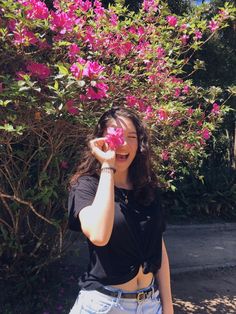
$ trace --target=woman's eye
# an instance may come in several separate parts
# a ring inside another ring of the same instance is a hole
[[[128,138],[136,139],[138,137],[134,136],[129,136]]]

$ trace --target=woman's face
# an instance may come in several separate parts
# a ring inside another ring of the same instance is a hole
[[[138,138],[136,129],[131,119],[121,116],[119,116],[115,119],[110,119],[107,123],[107,127],[122,128],[124,132],[124,141],[123,145],[119,146],[116,151],[116,170],[119,171],[124,171],[128,169],[134,159],[135,158],[138,147]],[[105,130],[104,136],[106,135],[106,131]]]

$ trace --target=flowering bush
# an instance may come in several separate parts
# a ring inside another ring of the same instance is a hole
[[[214,89],[205,90],[193,85],[191,74],[205,66],[200,60],[196,60],[191,68],[190,62],[195,51],[201,49],[202,45],[220,29],[227,26],[227,20],[234,18],[235,9],[228,3],[209,21],[205,21],[205,15],[201,8],[196,9],[194,15],[178,17],[171,14],[165,1],[145,0],[137,13],[131,12],[118,3],[105,9],[99,0],[93,2],[81,0],[67,1],[54,0],[54,10],[49,10],[43,1],[2,0],[0,12],[0,74],[0,128],[2,132],[0,149],[6,156],[13,153],[15,143],[22,141],[36,123],[39,129],[33,133],[39,135],[34,140],[37,148],[40,173],[34,168],[27,168],[28,188],[34,177],[38,178],[34,183],[34,189],[30,189],[30,194],[24,194],[24,185],[20,189],[17,184],[20,174],[7,164],[6,159],[0,175],[1,183],[0,195],[7,214],[3,217],[5,230],[11,230],[12,222],[7,218],[19,210],[19,204],[23,204],[30,210],[37,206],[36,212],[44,211],[38,217],[49,224],[53,217],[45,208],[50,205],[54,196],[47,191],[50,180],[43,181],[43,176],[50,178],[53,174],[49,167],[56,157],[55,134],[52,138],[49,130],[44,130],[44,122],[49,120],[53,122],[65,121],[85,135],[84,128],[89,129],[101,113],[113,105],[127,106],[137,111],[150,130],[156,170],[161,184],[174,190],[173,180],[188,172],[189,168],[197,169],[200,159],[205,155],[205,146],[228,109]],[[72,170],[74,159],[69,159],[64,148],[60,163],[60,169]],[[44,160],[40,152],[39,142],[48,133],[48,157]],[[19,162],[25,159],[24,143],[17,150],[19,155],[8,159]],[[51,195],[43,206],[39,202],[47,193]],[[17,172],[12,185],[9,171]],[[66,137],[69,131],[65,128],[63,140],[68,149]],[[18,203],[13,210],[7,199]],[[26,166],[34,160],[34,151],[31,158],[27,159]],[[74,156],[78,156],[77,148],[72,145]],[[58,175],[57,182],[63,183]]]

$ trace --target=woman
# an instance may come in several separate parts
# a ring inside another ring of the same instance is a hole
[[[112,108],[103,114],[96,127],[92,138],[89,142],[89,149],[85,154],[83,163],[78,167],[76,174],[72,177],[69,199],[69,228],[78,231],[82,231],[87,238],[90,257],[90,261],[87,272],[81,277],[79,283],[81,290],[70,314],[110,313],[115,314],[123,313],[172,314],[173,310],[170,283],[170,277],[168,257],[162,235],[165,225],[160,205],[160,196],[157,189],[155,176],[151,169],[149,145],[147,132],[138,116],[130,110],[123,108]],[[122,129],[124,136],[124,142],[114,150],[107,143],[107,135],[109,128]]]

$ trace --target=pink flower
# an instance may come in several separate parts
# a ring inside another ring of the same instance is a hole
[[[201,134],[203,138],[203,139],[208,140],[211,136],[211,135],[210,131],[206,128],[202,130]]]
[[[85,66],[82,73],[83,75],[89,77],[90,79],[97,78],[103,78],[100,75],[105,68],[106,67],[100,66],[98,62],[95,61],[95,62],[88,61]]]
[[[30,45],[31,44],[35,44],[39,41],[38,40],[34,34],[34,33],[30,31],[25,27],[24,26],[21,30],[17,30],[13,31],[14,37],[14,43],[17,44],[22,44],[26,46]]]
[[[118,16],[115,14],[111,14],[110,21],[111,25],[115,27],[116,25],[117,27],[118,20]]]
[[[183,31],[187,29],[188,25],[184,23],[184,25],[183,23],[180,27],[180,30]]]
[[[115,150],[120,146],[123,145],[124,141],[124,132],[122,128],[118,128],[108,127],[107,129],[107,133],[105,137],[106,144],[107,142],[110,148],[110,149]]]
[[[211,111],[211,113],[216,114],[214,115],[218,115],[220,112],[220,106],[216,103],[215,104],[214,102],[213,107]]]
[[[172,124],[172,126],[176,127],[180,125],[181,123],[181,121],[182,120],[179,119],[175,120]]]
[[[142,5],[144,10],[144,11],[149,12],[156,12],[158,9],[158,5],[155,0],[144,0]]]
[[[69,46],[69,50],[68,54],[70,58],[74,58],[80,51],[80,48],[74,43]]]
[[[99,20],[104,14],[105,10],[102,5],[102,4],[99,0],[95,0],[94,3],[95,8],[94,11],[97,16],[96,16]]]
[[[31,75],[43,80],[49,77],[51,73],[51,70],[44,64],[32,62],[28,64],[26,68],[31,74]]]
[[[51,22],[51,29],[54,31],[59,31],[60,34],[64,34],[67,32],[68,32],[72,31],[74,24],[74,20],[65,12],[56,12],[56,13],[52,11],[51,14],[52,19]]]
[[[211,31],[212,32],[216,31],[219,27],[219,23],[216,21],[212,19],[209,23],[208,26]]]
[[[126,101],[128,106],[130,107],[134,107],[137,103],[137,98],[136,97],[132,95],[128,95],[127,97],[126,95]]]
[[[194,36],[195,34],[194,39],[197,40],[198,40],[202,38],[202,32],[197,29],[194,31]]]
[[[221,9],[223,10],[219,10],[218,14],[220,15],[220,19],[223,20],[228,18],[229,17],[229,13],[225,10]]]
[[[66,107],[69,114],[70,113],[72,115],[77,115],[79,114],[79,110],[78,108],[74,106],[74,100],[70,99],[72,100],[68,100],[66,103]]]
[[[187,114],[190,116],[192,116],[193,112],[194,114],[195,109],[191,108],[188,108],[187,110]]]
[[[183,45],[186,45],[189,39],[189,36],[185,34],[180,37],[182,38],[180,38]]]
[[[144,119],[147,120],[148,120],[148,119],[153,117],[153,110],[151,106],[147,106],[146,110],[145,111],[145,115]]]
[[[159,109],[158,112],[158,119],[162,121],[169,119],[168,118],[168,113],[163,109]]]
[[[180,88],[176,88],[174,89],[175,93],[174,91],[174,97],[178,98],[181,94],[181,89]]]
[[[106,93],[108,89],[108,85],[104,83],[100,82],[95,84],[97,85],[94,87],[89,87],[86,94],[86,98],[89,99],[94,100],[98,100],[107,97],[107,93]]]
[[[92,3],[88,0],[84,1],[80,1],[79,5],[80,9],[84,12],[86,12],[92,7]]]
[[[161,158],[165,161],[168,161],[169,159],[169,152],[167,150],[163,150],[161,154]]]
[[[74,77],[78,78],[76,79],[81,79],[83,74],[83,69],[86,62],[83,58],[78,58],[76,63],[72,64],[72,67],[71,65],[70,70]]]
[[[28,2],[27,6],[28,6],[32,7],[30,9],[26,11],[26,17],[29,19],[47,19],[49,15],[49,12],[47,7],[45,3],[41,1],[37,0],[32,0]]]
[[[160,59],[164,57],[165,55],[165,51],[162,47],[158,47],[157,50],[157,57]]]
[[[189,94],[190,88],[188,85],[185,85],[182,91],[184,94]]]
[[[175,27],[178,21],[178,19],[174,16],[167,16],[166,19],[169,25],[173,27]]]

